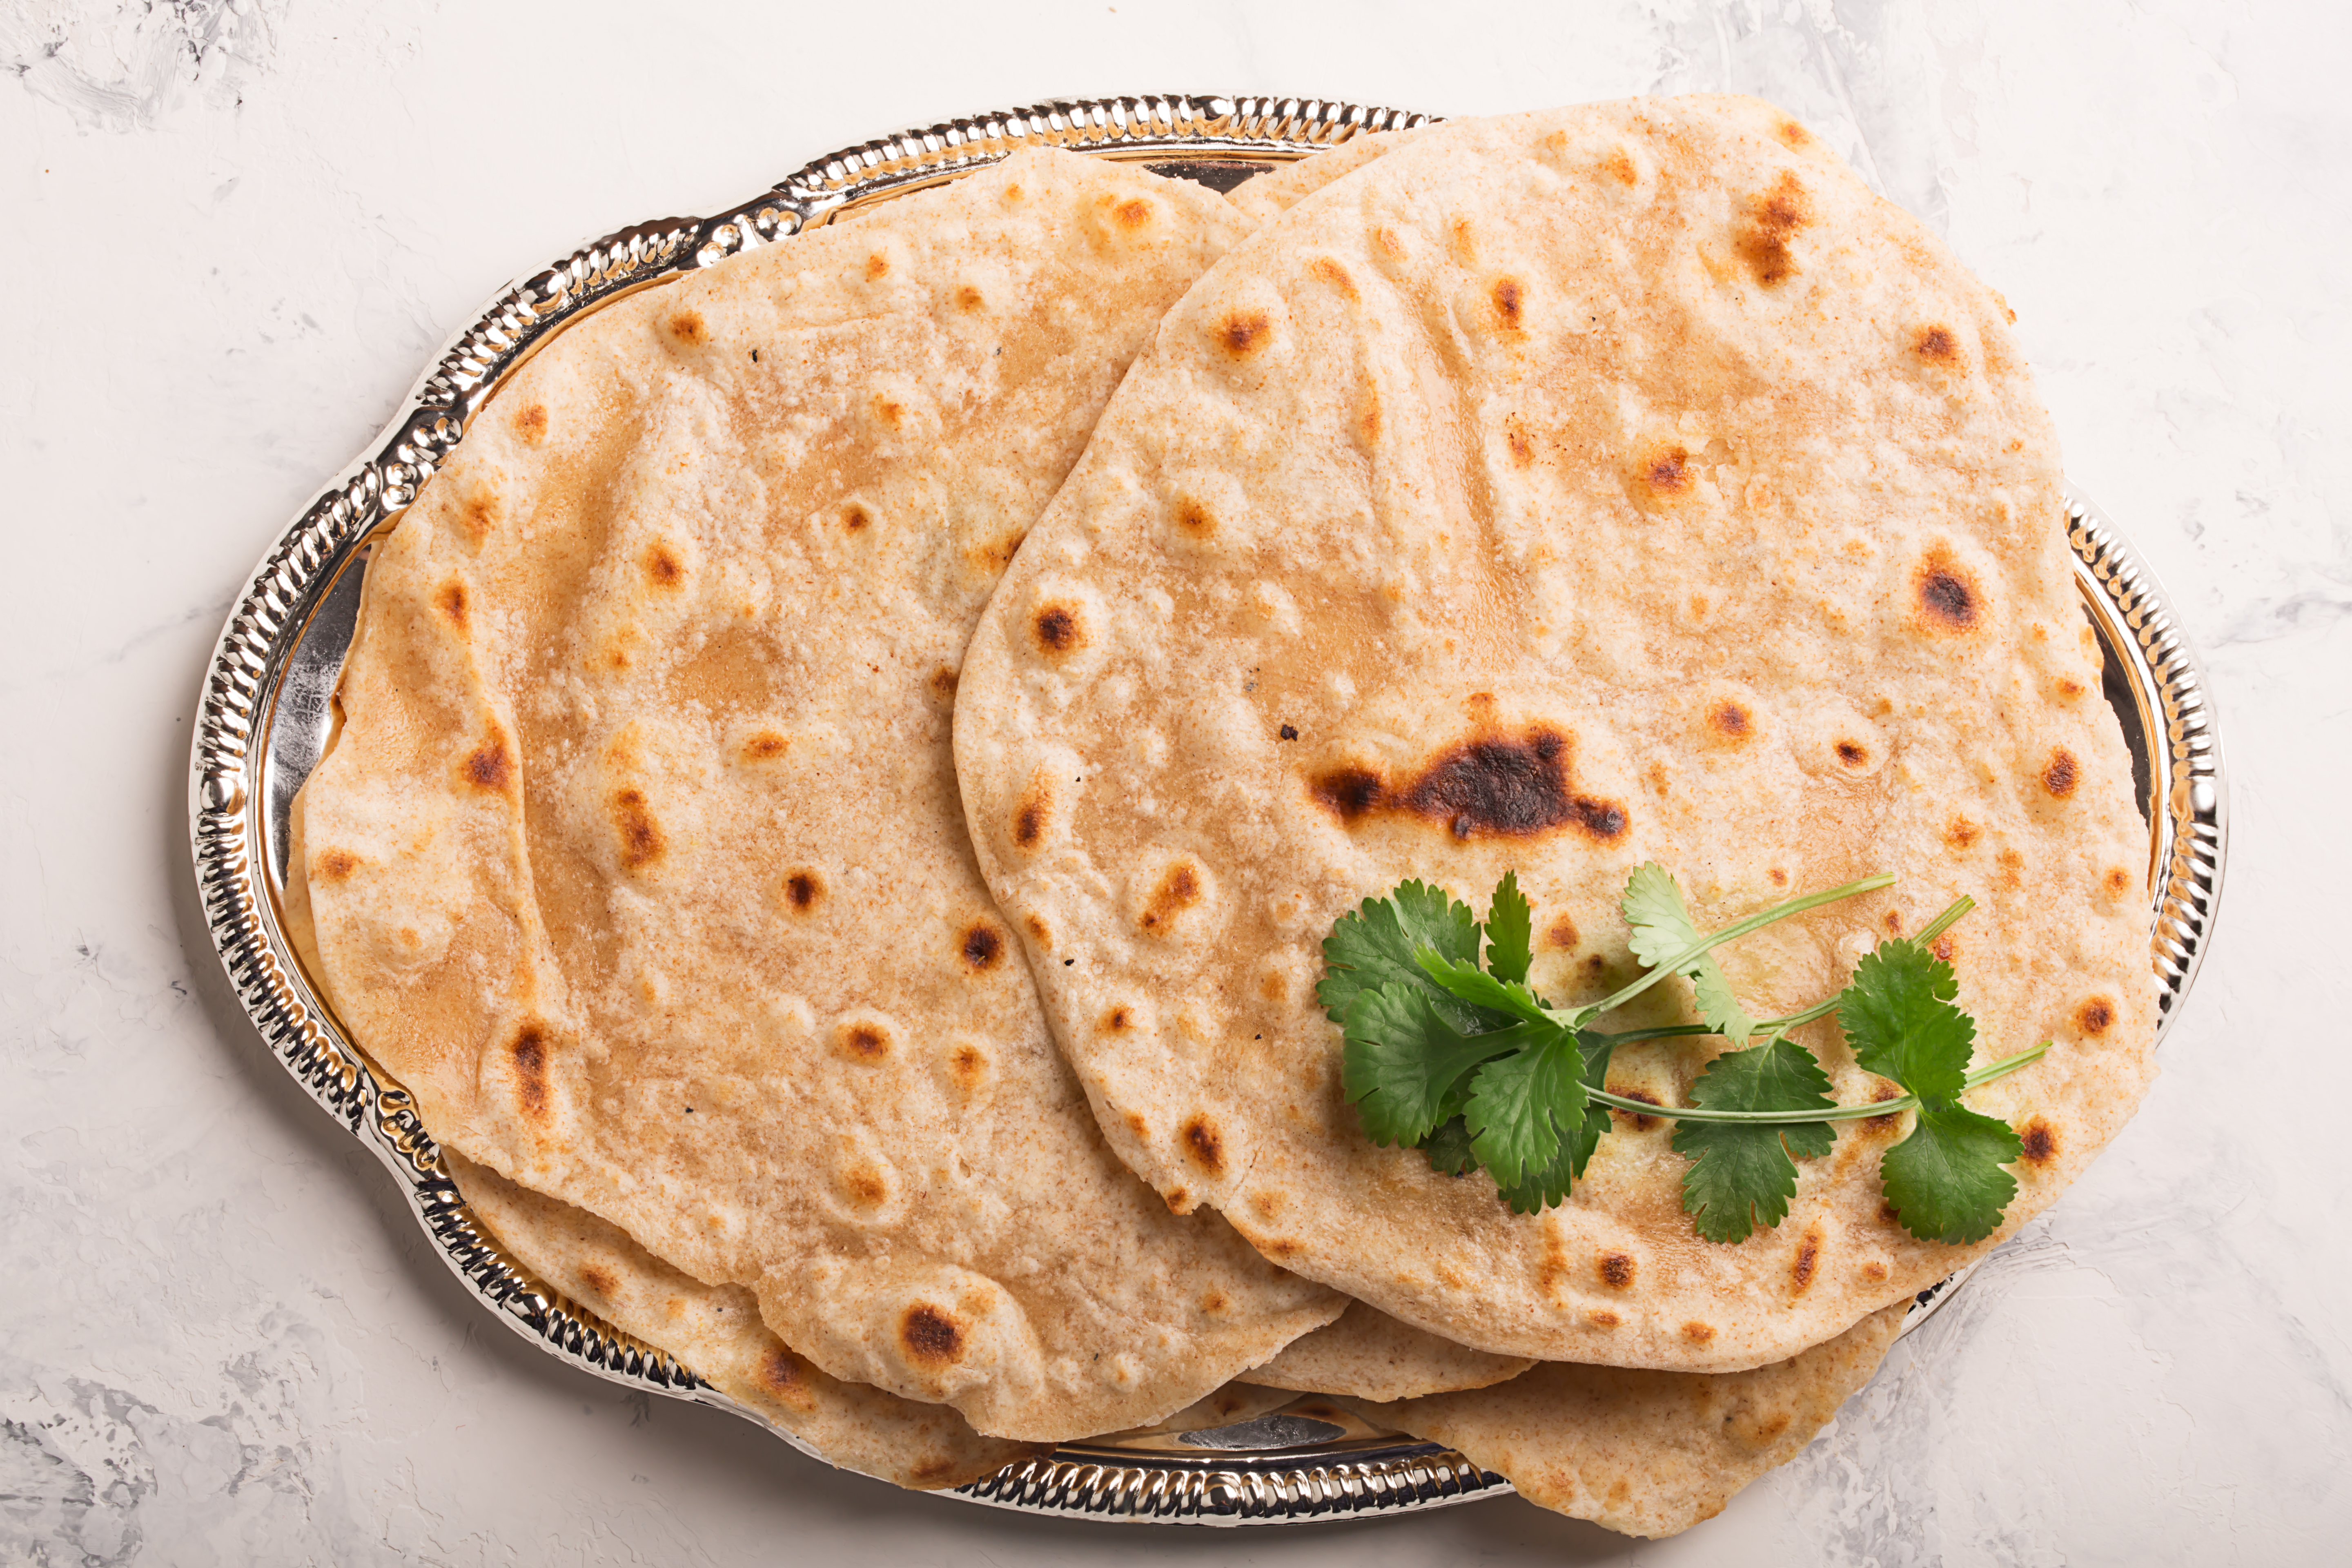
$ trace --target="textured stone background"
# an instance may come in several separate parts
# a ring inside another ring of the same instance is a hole
[[[2352,527],[2346,510],[2348,331],[2339,261],[2352,237],[2352,30],[2340,5],[1780,0],[1753,4],[838,5],[371,5],[310,0],[0,0],[0,526],[13,604],[0,622],[0,1563],[1083,1563],[1102,1559],[1322,1564],[1566,1562],[2301,1563],[2341,1560],[2352,1519],[2345,1048]],[[2212,668],[2233,780],[2236,846],[2219,942],[2143,1114],[2078,1189],[1990,1265],[1808,1452],[1689,1537],[1645,1546],[1507,1500],[1411,1520],[1236,1535],[1023,1521],[833,1474],[720,1414],[631,1395],[562,1368],[491,1322],[445,1272],[377,1168],[273,1065],[228,994],[194,915],[184,805],[188,724],[200,672],[235,589],[287,519],[374,434],[435,348],[502,281],[624,222],[737,200],[824,150],[913,123],[1056,95],[1171,89],[1325,94],[1460,114],[1685,88],[1760,91],[1802,115],[2007,294],[2065,440],[2070,474],[2116,517],[2166,581]]]

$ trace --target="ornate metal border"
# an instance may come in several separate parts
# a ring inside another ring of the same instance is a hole
[[[312,1097],[387,1165],[446,1263],[509,1326],[578,1368],[608,1380],[712,1405],[768,1426],[667,1354],[608,1326],[530,1275],[472,1218],[404,1090],[342,1036],[294,957],[278,920],[271,805],[277,721],[303,700],[286,680],[295,655],[340,581],[363,559],[370,537],[410,503],[501,380],[562,326],[614,298],[1037,145],[1154,164],[1221,187],[1363,133],[1427,124],[1433,116],[1316,100],[1158,95],[1055,102],[951,121],[866,142],[816,160],[754,199],[711,217],[656,220],[605,236],[505,289],[435,359],[383,434],[285,530],[249,578],[223,629],[201,690],[190,763],[190,836],[205,921],[235,992],[270,1050]],[[959,1489],[956,1495],[991,1506],[1090,1518],[1227,1524],[1291,1522],[1440,1507],[1509,1491],[1509,1484],[1443,1447],[1402,1437],[1254,1453],[1173,1455],[1074,1445]],[[2201,675],[2153,581],[2101,514],[2077,500],[2069,517],[2093,616],[2160,744],[2147,746],[2158,880],[2155,961],[2167,1026],[2195,975],[2217,904],[2226,837],[2220,752]],[[1922,1295],[1906,1331],[1948,1297],[1962,1275]]]

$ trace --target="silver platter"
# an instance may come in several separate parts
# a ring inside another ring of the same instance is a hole
[[[298,963],[279,925],[290,800],[319,756],[373,539],[407,506],[505,376],[564,325],[617,298],[1038,145],[1119,159],[1222,190],[1363,133],[1429,123],[1423,114],[1309,100],[1164,95],[1056,102],[913,130],[818,159],[750,201],[711,217],[653,220],[600,238],[503,290],[436,357],[381,438],[284,530],[246,584],[216,645],[202,691],[190,769],[191,837],[208,928],[236,994],[272,1052],[317,1102],[384,1163],[452,1271],[504,1322],[561,1359],[607,1380],[714,1405],[768,1426],[665,1353],[613,1329],[520,1268],[468,1211],[404,1089],[350,1043]],[[1282,1523],[1434,1508],[1508,1492],[1510,1484],[1448,1448],[1370,1427],[1310,1395],[1234,1425],[1195,1432],[1073,1443],[950,1494],[992,1506],[1044,1514],[1216,1524]],[[2101,512],[2070,496],[2069,521],[2083,599],[2105,654],[2105,694],[2121,720],[2150,835],[2154,970],[2163,1036],[2197,974],[2217,909],[2228,836],[2220,747],[2202,673],[2155,580]],[[1948,1300],[1966,1271],[1920,1295],[1906,1332]]]

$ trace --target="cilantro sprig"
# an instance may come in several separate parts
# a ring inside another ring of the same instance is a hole
[[[1797,1161],[1828,1154],[1842,1121],[1913,1113],[1913,1128],[1881,1158],[1881,1184],[1901,1224],[1922,1239],[1967,1243],[1991,1233],[2017,1189],[2005,1166],[2021,1156],[2021,1142],[2007,1124],[1963,1106],[1966,1092],[2040,1059],[2048,1042],[1971,1070],[1976,1025],[1957,1005],[1957,978],[1929,943],[1974,905],[1963,897],[1915,937],[1885,939],[1859,961],[1843,991],[1791,1016],[1758,1020],[1745,1011],[1712,952],[1780,919],[1892,884],[1885,874],[1781,901],[1709,934],[1697,930],[1675,879],[1653,862],[1634,869],[1620,904],[1643,974],[1611,995],[1575,1009],[1558,1007],[1530,989],[1532,910],[1511,872],[1498,884],[1485,921],[1443,889],[1413,879],[1340,917],[1326,942],[1318,999],[1344,1032],[1343,1087],[1376,1144],[1421,1148],[1434,1170],[1459,1176],[1484,1168],[1515,1212],[1532,1213],[1564,1203],[1612,1126],[1610,1108],[1676,1121],[1671,1148],[1687,1161],[1682,1199],[1699,1236],[1734,1244],[1784,1219],[1798,1186]],[[1693,1080],[1684,1106],[1665,1107],[1609,1092],[1605,1074],[1618,1045],[1682,1036],[1718,1036],[1728,1045]],[[1821,1065],[1790,1031],[1835,1013],[1859,1065],[1906,1090],[1895,1100],[1841,1106]],[[1675,975],[1688,979],[1702,1023],[1607,1034],[1591,1023]]]

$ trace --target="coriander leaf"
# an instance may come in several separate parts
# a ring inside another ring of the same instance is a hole
[[[1359,994],[1401,981],[1442,995],[1415,962],[1416,950],[1429,947],[1445,958],[1475,963],[1481,931],[1471,910],[1437,887],[1408,879],[1386,896],[1364,900],[1358,910],[1340,917],[1321,946],[1327,969],[1317,991],[1330,1020],[1344,1024],[1348,1009]],[[1445,995],[1440,1008],[1459,1027],[1470,1030],[1493,1024]]]
[[[1885,940],[1857,963],[1845,991],[1837,999],[1837,1014],[1858,1064],[1869,1071],[1893,1079],[1926,1102],[1954,1102],[1960,1097],[1974,1043],[1974,1021],[1953,1003],[1958,985],[1950,965],[1911,940]]]
[[[1486,924],[1488,944],[1486,967],[1497,978],[1507,983],[1525,984],[1532,957],[1532,911],[1528,901],[1519,889],[1515,870],[1507,872],[1497,885]]]
[[[1415,1145],[1460,1108],[1447,1105],[1455,1085],[1481,1062],[1520,1047],[1534,1035],[1529,1026],[1466,1036],[1440,1014],[1437,995],[1421,984],[1392,983],[1375,990],[1359,990],[1346,1012],[1342,1079],[1346,1097],[1356,1104],[1367,1132],[1377,1144]]]
[[[1609,1107],[1588,1099],[1581,1125],[1563,1137],[1559,1152],[1549,1165],[1523,1178],[1519,1184],[1501,1189],[1501,1194],[1515,1213],[1534,1214],[1565,1202],[1574,1180],[1581,1177],[1601,1137],[1611,1127]],[[1585,1051],[1584,1083],[1589,1090],[1604,1087],[1613,1044],[1605,1038],[1585,1036],[1580,1041]]]
[[[1924,1106],[1911,1134],[1887,1151],[1880,1163],[1884,1189],[1906,1230],[1923,1240],[1958,1243],[1979,1241],[1997,1227],[2018,1186],[2013,1176],[2000,1167],[2021,1157],[2022,1142],[2007,1123],[1955,1104]]]
[[[1560,1151],[1564,1134],[1581,1129],[1587,1102],[1582,1055],[1573,1032],[1556,1026],[1519,1026],[1529,1032],[1530,1043],[1510,1055],[1487,1061],[1474,1076],[1465,1115],[1476,1157],[1503,1188],[1516,1187],[1553,1162]]]
[[[1672,877],[1655,862],[1646,862],[1633,870],[1621,902],[1621,911],[1631,928],[1630,946],[1637,959],[1652,968],[1669,962],[1704,940],[1690,917],[1681,891]],[[1754,1033],[1757,1026],[1739,1005],[1727,979],[1712,955],[1704,954],[1680,968],[1693,982],[1696,1005],[1704,1022],[1737,1047]]]
[[[1780,1223],[1795,1193],[1797,1172],[1790,1154],[1817,1157],[1831,1151],[1835,1134],[1828,1122],[1751,1125],[1680,1120],[1671,1143],[1675,1151],[1693,1162],[1684,1177],[1684,1209],[1693,1215],[1697,1232],[1710,1241],[1734,1243],[1747,1239],[1759,1223],[1769,1228]],[[1777,1036],[1760,1047],[1718,1055],[1692,1084],[1688,1100],[1698,1108],[1738,1110],[1832,1110],[1830,1080],[1809,1051]]]
[[[1555,1026],[1565,1021],[1552,1016],[1540,1000],[1522,984],[1505,981],[1467,963],[1447,959],[1425,947],[1415,955],[1421,970],[1435,984],[1457,1000],[1486,1013],[1499,1014],[1539,1026]]]
[[[1421,1144],[1432,1169],[1441,1173],[1462,1176],[1476,1168],[1476,1160],[1471,1147],[1470,1136],[1464,1117],[1455,1115],[1437,1126]]]

